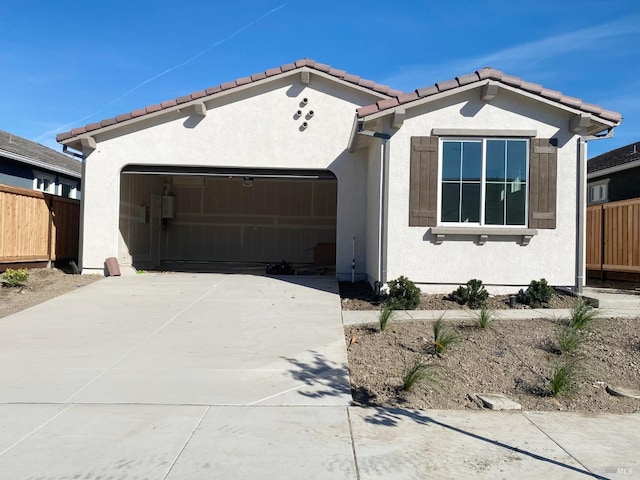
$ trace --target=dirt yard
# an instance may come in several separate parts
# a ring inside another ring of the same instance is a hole
[[[594,412],[640,412],[640,400],[612,396],[605,391],[606,385],[640,390],[640,319],[617,318],[596,320],[586,342],[575,355],[583,367],[582,377],[573,393],[558,397],[549,396],[548,385],[551,370],[560,357],[553,338],[561,320],[548,318],[512,321],[496,320],[487,331],[478,327],[471,321],[451,321],[459,340],[440,356],[426,352],[432,343],[432,322],[392,322],[383,333],[376,325],[352,326],[345,328],[353,395],[356,402],[371,405],[395,405],[415,408],[462,409],[480,409],[470,395],[476,393],[503,393],[529,410],[570,410]],[[26,287],[0,288],[0,318],[30,307],[103,278],[96,275],[72,275],[56,269],[32,269]],[[400,389],[404,366],[417,358],[432,365],[437,379],[436,383],[425,382],[406,392]],[[343,309],[379,309],[370,291],[362,285],[355,286],[341,286]],[[423,295],[420,308],[448,309],[461,307],[439,295]],[[555,308],[568,308],[575,299],[558,295],[550,304]],[[508,308],[506,297],[493,297],[490,302],[491,308]]]
[[[28,283],[23,287],[0,287],[0,318],[12,314],[30,307],[98,280],[105,277],[97,275],[75,275],[66,273],[61,270],[53,268],[52,269],[43,268],[39,269],[30,269]]]
[[[617,413],[640,412],[640,400],[613,396],[606,392],[606,386],[640,390],[640,318],[595,319],[590,330],[584,334],[586,341],[575,353],[562,358],[572,360],[582,367],[575,389],[569,393],[556,397],[550,395],[549,384],[552,368],[562,359],[556,343],[556,333],[563,319],[534,318],[525,320],[495,320],[486,331],[471,320],[448,322],[457,336],[457,341],[439,356],[432,353],[433,331],[431,321],[393,322],[382,333],[377,325],[346,326],[345,331],[353,396],[356,402],[367,405],[400,406],[421,409],[481,409],[473,393],[501,393],[521,404],[525,410],[562,410]],[[428,365],[435,379],[415,385],[408,393],[401,388],[404,369],[417,359]],[[343,309],[377,309],[376,302],[364,287],[357,293],[352,286],[347,286],[342,294]],[[420,308],[444,310],[461,307],[439,295],[423,295]],[[550,303],[555,308],[569,308],[576,298],[558,296]],[[490,308],[508,308],[505,298],[495,297],[490,301]]]

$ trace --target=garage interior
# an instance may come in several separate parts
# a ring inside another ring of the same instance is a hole
[[[287,261],[298,273],[315,274],[335,274],[337,195],[337,178],[329,171],[293,171],[230,169],[167,168],[128,166],[121,173],[119,261],[121,265],[130,265],[139,270],[189,271],[265,273],[267,266]]]

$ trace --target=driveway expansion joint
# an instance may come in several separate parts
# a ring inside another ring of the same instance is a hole
[[[534,422],[532,418],[525,412],[521,412],[524,418],[529,421],[532,425],[557,446],[582,467],[585,471],[590,473],[594,475],[594,477],[599,479],[604,478],[597,475],[590,470],[584,463],[579,460],[566,449],[539,426]]]

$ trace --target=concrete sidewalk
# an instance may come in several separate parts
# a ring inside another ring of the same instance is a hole
[[[583,293],[584,297],[597,304],[596,318],[609,318],[613,317],[640,318],[640,295],[618,292],[612,292],[606,289],[599,289],[585,288]],[[396,320],[435,320],[439,318],[462,320],[468,319],[473,320],[477,314],[476,310],[420,310],[396,311]],[[571,313],[570,309],[546,309],[516,309],[494,310],[496,319],[556,318],[554,319],[569,318]],[[372,323],[378,323],[379,310],[361,310],[359,311],[342,311],[342,317],[344,325]]]
[[[634,478],[640,476],[640,415],[587,415],[561,412],[426,411],[352,406],[337,283],[334,279],[272,278],[248,275],[150,274],[107,279],[0,320],[0,480],[73,479],[95,480],[286,479],[332,479],[515,478]]]
[[[286,406],[100,405],[42,405],[0,405],[0,414],[4,420],[0,433],[0,480],[39,479],[155,479],[178,480],[303,478],[308,479],[421,479],[435,477],[446,479],[473,478],[530,478],[534,479],[639,478],[640,415],[587,415],[563,412],[417,411],[398,409],[333,406]]]

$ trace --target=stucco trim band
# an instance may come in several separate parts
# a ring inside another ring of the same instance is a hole
[[[537,130],[524,130],[502,129],[478,129],[444,128],[434,128],[432,131],[432,136],[446,136],[459,137],[463,136],[480,137],[528,137],[533,138],[537,136]]]
[[[510,237],[521,237],[521,245],[524,246],[528,245],[532,237],[538,234],[538,229],[518,228],[502,228],[475,226],[471,227],[448,227],[440,226],[440,227],[430,227],[430,233],[435,236],[435,243],[439,245],[444,241],[446,236],[478,236],[478,245],[484,245],[490,236]]]

